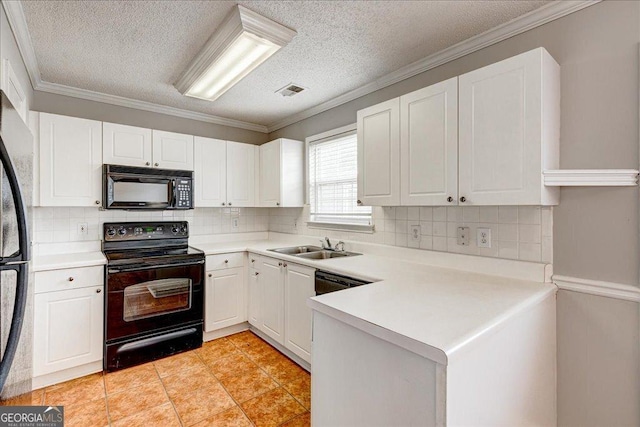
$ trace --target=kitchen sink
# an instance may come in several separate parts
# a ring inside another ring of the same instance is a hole
[[[289,247],[273,249],[268,250],[271,251],[283,254],[289,255],[293,255],[306,254],[318,252],[324,250],[320,247],[314,246],[296,246],[294,247]]]
[[[346,257],[361,255],[362,254],[350,252],[340,252],[325,250],[321,250],[313,252],[306,253],[302,253],[295,256],[307,259],[326,259]]]

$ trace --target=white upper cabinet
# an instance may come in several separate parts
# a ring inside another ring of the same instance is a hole
[[[248,207],[255,206],[255,146],[249,144],[239,143],[228,141],[226,151],[227,189],[227,202],[229,206]]]
[[[193,145],[194,137],[191,135],[181,134],[156,130],[152,130],[153,159],[153,166],[163,169],[167,169],[186,170],[193,171],[194,167],[194,150]]]
[[[39,113],[40,117],[39,151],[40,159],[40,206],[101,206],[102,196],[102,122],[45,113]]]
[[[442,205],[450,203],[457,203],[458,181],[458,86],[456,77],[400,97],[400,151],[401,205]]]
[[[220,207],[226,205],[227,195],[226,187],[227,183],[226,156],[226,141],[215,139],[200,137],[194,137],[194,190],[195,194],[194,199],[194,207]]]
[[[542,205],[557,204],[559,200],[558,188],[545,187],[542,172],[546,169],[557,169],[559,165],[560,67],[544,48],[539,48],[468,73],[459,77],[459,94],[460,98],[459,115],[459,165],[460,171],[459,198],[460,204],[485,205]]]
[[[255,189],[256,157],[256,149],[254,145],[201,137],[194,137],[194,153],[195,207],[222,207],[226,206],[251,207],[256,205]]]
[[[148,167],[152,165],[153,158],[152,151],[152,130],[149,129],[104,122],[103,125],[103,163],[140,167]]]
[[[260,206],[269,207],[301,207],[304,203],[303,173],[304,169],[304,147],[303,142],[281,138],[260,146],[260,186],[259,190]]]
[[[394,206],[400,204],[400,132],[399,128],[400,112],[400,106],[399,97],[362,110],[357,112],[358,166],[358,203],[363,205],[380,206]]]
[[[539,48],[528,52],[368,108],[358,111],[358,198],[361,204],[374,206],[419,205],[555,205],[560,201],[558,188],[544,186],[543,171],[559,167],[560,91],[560,67],[544,48]]]

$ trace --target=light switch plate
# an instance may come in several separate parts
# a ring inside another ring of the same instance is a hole
[[[457,230],[457,245],[468,246],[470,241],[470,228],[468,227],[458,227]]]

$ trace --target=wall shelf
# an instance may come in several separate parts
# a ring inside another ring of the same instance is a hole
[[[639,171],[630,169],[604,169],[602,170],[594,169],[577,170],[547,170],[543,172],[544,182],[544,186],[634,186],[638,185],[638,177]]]

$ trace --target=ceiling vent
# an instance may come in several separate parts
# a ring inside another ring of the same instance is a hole
[[[278,93],[285,97],[290,97],[300,93],[305,90],[307,89],[301,86],[291,83],[275,92]]]

